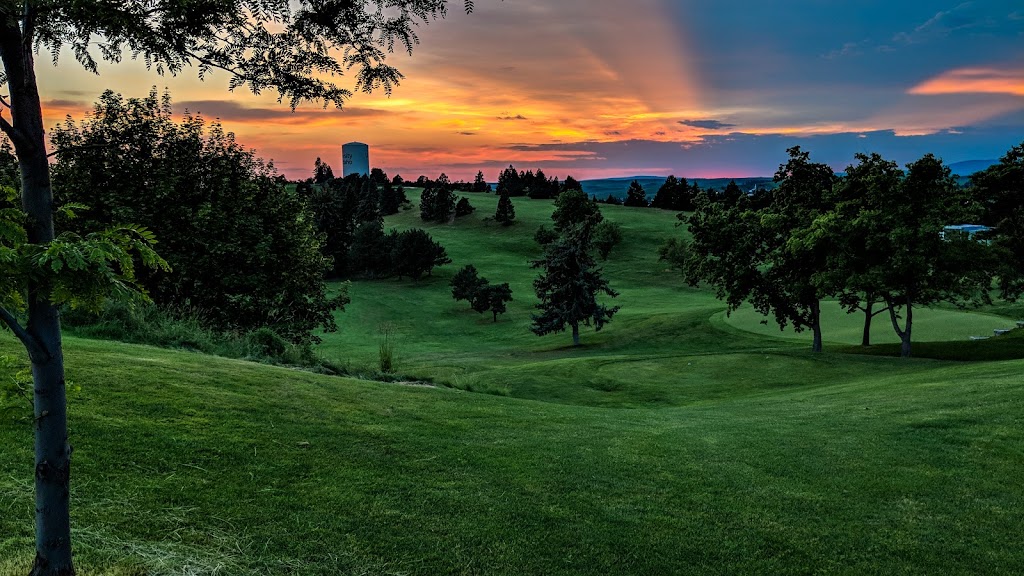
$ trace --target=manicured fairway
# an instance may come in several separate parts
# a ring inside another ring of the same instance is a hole
[[[914,311],[913,335],[916,341],[969,341],[972,336],[992,337],[995,329],[1013,329],[1017,324],[1011,319],[981,312],[921,308]],[[823,337],[826,341],[849,344],[861,344],[864,319],[864,313],[847,314],[836,302],[823,302],[822,307],[822,323]],[[773,337],[809,341],[809,332],[796,333],[790,326],[782,332],[772,319],[767,319],[747,305],[723,317],[728,324],[742,330]],[[874,317],[872,324],[871,339],[873,344],[900,343],[887,312]],[[768,320],[768,324],[763,324],[762,320]]]
[[[398,372],[413,380],[433,379],[435,386],[357,380],[150,347],[67,338],[68,377],[81,391],[71,393],[73,528],[78,567],[83,575],[412,574],[1015,574],[1024,566],[1024,378],[1024,361],[952,362],[848,354],[846,345],[828,344],[824,354],[810,354],[808,343],[738,328],[707,289],[682,287],[678,275],[656,262],[656,247],[664,237],[681,233],[672,214],[640,209],[604,208],[627,232],[605,267],[623,309],[601,333],[586,331],[577,350],[565,334],[539,338],[528,331],[533,276],[526,261],[539,254],[530,237],[551,211],[551,202],[516,200],[520,223],[507,230],[481,219],[494,211],[494,196],[472,195],[479,212],[455,224],[426,226],[456,261],[421,282],[356,282],[338,333],[325,335],[321,352],[357,372],[375,370],[380,324],[391,323],[397,332]],[[32,558],[32,441],[28,406],[0,412],[0,575],[25,574]],[[452,300],[446,284],[456,269],[470,262],[494,282],[511,282],[516,299],[497,324]],[[389,220],[389,226],[420,226],[414,212]],[[988,321],[991,316],[946,316],[948,323]],[[3,337],[0,354],[21,354],[13,338]],[[842,343],[836,328],[825,339]]]

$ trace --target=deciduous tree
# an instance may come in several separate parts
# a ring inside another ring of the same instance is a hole
[[[1012,148],[994,165],[971,176],[971,188],[974,200],[981,209],[979,217],[981,223],[995,229],[987,236],[1000,253],[997,277],[1003,298],[1018,299],[1024,292],[1024,143]]]
[[[742,203],[716,202],[706,195],[699,197],[697,209],[689,219],[689,227],[693,240],[685,276],[692,285],[702,281],[714,285],[718,296],[726,301],[731,311],[746,301],[762,314],[771,314],[781,328],[791,324],[798,330],[812,330],[812,351],[821,352],[820,301],[827,293],[819,284],[817,275],[824,270],[829,246],[818,237],[806,233],[818,217],[829,209],[828,199],[835,177],[828,165],[810,162],[808,153],[796,147],[788,149],[789,159],[774,175],[778,186],[771,205],[760,212],[745,208]]]
[[[475,291],[471,299],[471,306],[473,310],[479,313],[492,312],[493,322],[497,322],[497,316],[506,312],[506,303],[512,301],[512,292],[508,282],[498,285],[484,284]]]
[[[564,191],[555,199],[553,212],[551,217],[554,222],[554,230],[560,234],[577,225],[584,225],[591,228],[604,220],[598,205],[580,189],[572,188]]]
[[[455,274],[451,281],[452,295],[453,299],[457,301],[464,300],[470,303],[477,290],[488,284],[487,280],[479,276],[477,269],[472,265],[466,265]]]
[[[611,250],[621,242],[623,238],[622,228],[618,223],[605,220],[595,226],[593,233],[593,242],[602,260],[607,260]]]

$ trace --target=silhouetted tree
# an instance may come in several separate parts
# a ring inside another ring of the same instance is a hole
[[[314,164],[313,177],[314,183],[318,184],[322,184],[335,178],[333,171],[330,165],[322,161],[320,157],[317,157]]]
[[[514,206],[507,192],[502,192],[500,195],[495,214],[495,220],[505,226],[511,225],[515,219],[515,211]]]
[[[484,175],[482,171],[478,171],[473,183],[472,190],[474,192],[490,192],[490,185],[486,181]]]
[[[468,199],[464,197],[460,198],[455,207],[455,216],[458,217],[466,216],[471,214],[476,210],[470,203]]]
[[[648,203],[645,190],[637,180],[633,180],[628,188],[626,198],[623,204],[628,207],[648,207]]]

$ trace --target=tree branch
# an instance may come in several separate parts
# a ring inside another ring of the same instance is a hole
[[[23,138],[21,132],[12,125],[0,114],[0,130],[14,143],[16,148],[18,147],[19,143],[23,142]]]
[[[23,344],[27,350],[30,358],[34,363],[39,363],[47,361],[51,356],[42,345],[30,334],[24,329],[10,311],[3,307],[0,307],[0,319],[18,338]]]
[[[99,149],[105,149],[114,146],[110,143],[105,144],[97,144],[73,146],[56,150],[47,154],[46,158],[54,157],[64,153],[82,150]]]

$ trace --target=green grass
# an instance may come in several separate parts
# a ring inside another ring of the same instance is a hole
[[[339,333],[326,335],[321,354],[371,371],[378,361],[381,324],[394,324],[398,372],[436,379],[438,387],[361,381],[185,352],[68,337],[66,341],[68,376],[82,390],[72,394],[73,520],[77,561],[84,574],[810,574],[1012,574],[1024,565],[1018,534],[1024,533],[1024,380],[1024,361],[958,362],[852,354],[832,336],[824,354],[812,355],[806,341],[764,336],[732,325],[708,291],[684,288],[653,256],[660,239],[680,232],[669,213],[606,207],[604,213],[624,226],[627,240],[605,265],[623,310],[601,333],[585,332],[578,350],[565,334],[539,338],[529,333],[532,232],[548,215],[551,202],[516,200],[519,224],[505,230],[481,218],[494,210],[494,196],[471,195],[478,213],[451,226],[426,226],[456,261],[421,282],[356,282]],[[0,415],[0,575],[25,573],[32,551],[31,426],[24,406]],[[496,324],[452,301],[446,281],[466,262],[495,282],[511,282],[517,301]],[[976,343],[978,353],[1019,342],[1016,336]],[[413,212],[390,220],[396,226],[420,226]],[[0,339],[0,354],[18,354],[15,342]]]
[[[914,340],[925,342],[946,341],[969,342],[971,336],[993,336],[993,330],[1016,328],[1015,322],[1006,317],[975,311],[965,311],[921,308],[914,311],[913,334]],[[861,344],[864,321],[864,313],[848,314],[837,302],[827,301],[822,304],[821,312],[824,340],[838,343]],[[790,326],[782,332],[772,319],[764,317],[747,305],[731,313],[725,321],[735,327],[762,335],[790,339],[809,341],[810,333],[806,331],[797,334]],[[871,336],[872,344],[898,344],[900,340],[893,329],[889,314],[886,312],[873,317]]]

